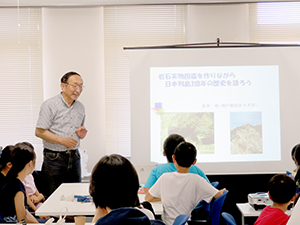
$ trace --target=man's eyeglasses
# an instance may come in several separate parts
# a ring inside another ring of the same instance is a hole
[[[77,90],[79,88],[81,90],[83,90],[84,86],[83,85],[75,84],[66,83],[66,85],[70,85],[73,89]]]

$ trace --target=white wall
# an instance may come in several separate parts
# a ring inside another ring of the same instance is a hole
[[[88,134],[81,144],[81,149],[86,149],[89,157],[88,166],[88,171],[91,171],[96,162],[105,154],[105,121],[104,64],[103,15],[103,7],[86,8],[43,8],[42,12],[43,18],[43,61],[44,89],[44,99],[54,96],[60,92],[60,78],[66,72],[72,70],[79,72],[82,76],[86,87],[79,100],[84,103],[86,110],[86,126],[88,130]],[[229,42],[248,42],[248,4],[227,4],[221,5],[217,4],[215,5],[192,5],[188,6],[188,24],[187,29],[188,43],[201,42],[215,42],[218,37],[223,41]],[[145,182],[151,168],[147,169],[142,173],[140,173],[140,181]]]
[[[86,121],[85,125],[88,130],[87,137],[81,141],[81,149],[86,149],[89,157],[88,164],[88,171],[91,171],[96,162],[105,154],[105,115],[104,70],[104,65],[103,22],[103,7],[96,7],[92,8],[42,8],[43,38],[43,59],[44,91],[44,100],[56,95],[60,92],[60,79],[62,75],[69,71],[75,71],[81,74],[84,82],[85,88],[79,99],[85,105],[86,111]]]
[[[208,5],[192,5],[188,6],[188,24],[187,28],[188,38],[188,43],[207,43],[215,42],[219,37],[221,42],[249,42],[249,17],[248,4],[210,4]]]

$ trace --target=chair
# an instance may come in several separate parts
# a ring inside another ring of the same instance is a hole
[[[226,212],[224,212],[223,211],[222,216],[225,220],[227,225],[237,225],[237,224],[233,216],[230,214]]]
[[[213,182],[210,184],[216,188],[219,184],[219,182],[217,181]]]
[[[200,220],[207,219],[211,208],[211,206],[213,202],[213,200],[208,203],[204,201],[201,202],[203,202],[203,206],[201,208],[193,210],[192,213],[192,217],[190,217],[194,220]],[[212,181],[211,185],[216,188],[219,184],[219,182],[217,181],[213,182]]]
[[[205,211],[209,212],[211,208],[211,205],[212,201],[211,201],[208,203],[205,202],[204,208],[205,206]],[[219,182],[217,181],[213,182],[212,181],[211,185],[216,188],[219,184]]]
[[[207,220],[194,220],[188,221],[188,224],[190,225],[194,225],[202,223],[204,223],[212,225],[219,225],[220,221],[221,211],[226,197],[228,193],[228,190],[225,190],[223,194],[224,195],[222,195],[216,199],[214,201],[212,205],[211,209],[209,213],[208,218]]]
[[[181,214],[179,215],[178,215],[174,221],[173,225],[183,225],[188,221],[189,217],[189,215],[187,214]]]

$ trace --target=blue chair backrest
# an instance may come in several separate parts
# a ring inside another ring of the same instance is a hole
[[[211,208],[211,203],[212,201],[208,203],[205,203],[204,208],[205,206],[205,211],[209,212]],[[213,182],[212,181],[211,185],[216,188],[219,184],[219,182],[217,181]]]
[[[188,221],[189,217],[189,215],[187,214],[180,214],[182,215],[178,215],[175,220],[173,224],[174,225],[183,225]]]
[[[223,194],[224,195],[222,195],[216,199],[214,201],[211,208],[208,218],[210,219],[211,223],[211,225],[219,225],[219,224],[221,213],[222,208],[226,197],[228,192],[228,190],[225,190]]]
[[[224,212],[223,211],[222,216],[225,220],[227,225],[237,225],[235,220],[233,216],[230,214],[226,212]]]
[[[217,181],[213,182],[211,182],[211,185],[215,187],[216,188],[219,184],[219,182]]]

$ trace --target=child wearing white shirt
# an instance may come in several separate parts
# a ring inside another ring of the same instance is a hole
[[[176,147],[173,157],[174,164],[177,169],[177,172],[167,173],[163,174],[150,189],[145,198],[146,201],[154,201],[158,199],[161,199],[163,207],[163,213],[162,220],[168,225],[172,225],[176,217],[181,214],[190,214],[197,204],[202,200],[209,202],[214,198],[217,198],[224,193],[225,189],[219,191],[210,184],[203,178],[198,175],[188,173],[190,167],[196,163],[196,156],[197,152],[195,146],[187,142],[183,142]]]

